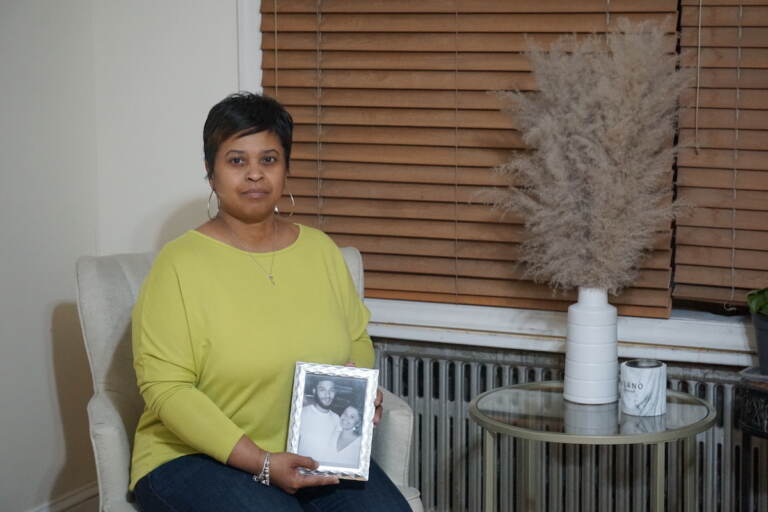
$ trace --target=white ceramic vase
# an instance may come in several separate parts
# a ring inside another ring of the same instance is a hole
[[[567,331],[564,391],[563,395],[566,400],[582,404],[604,404],[618,401],[617,309],[607,302],[607,291],[603,289],[579,287],[578,302],[569,307]]]
[[[604,404],[579,404],[568,401],[564,401],[564,429],[566,433],[580,435],[614,435],[618,433],[619,429],[619,402]]]

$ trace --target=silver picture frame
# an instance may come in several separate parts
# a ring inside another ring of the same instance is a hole
[[[286,451],[312,457],[319,462],[317,470],[306,472],[312,474],[334,475],[346,479],[367,481],[369,472],[376,396],[378,385],[378,370],[372,369],[301,362],[296,362]]]

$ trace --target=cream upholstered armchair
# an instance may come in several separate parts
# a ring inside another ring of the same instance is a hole
[[[151,266],[153,253],[93,257],[85,256],[78,259],[76,271],[78,309],[94,386],[94,395],[88,405],[90,432],[95,458],[100,498],[100,510],[111,512],[133,512],[137,509],[128,490],[131,452],[134,432],[144,404],[138,392],[132,362],[130,323],[132,309],[140,287]],[[403,400],[384,390],[384,414],[381,422],[375,430],[372,449],[373,457],[401,490],[414,511],[422,511],[419,490],[408,486],[408,462],[413,430],[413,412]],[[362,258],[356,248],[343,248],[343,254],[357,287],[358,293],[362,295],[363,285]]]

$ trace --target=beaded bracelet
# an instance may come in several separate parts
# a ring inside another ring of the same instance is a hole
[[[270,457],[271,453],[267,452],[266,454],[261,472],[257,475],[253,475],[253,480],[264,485],[269,486],[270,484]]]

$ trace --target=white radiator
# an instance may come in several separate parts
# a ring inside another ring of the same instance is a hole
[[[482,430],[468,418],[468,406],[472,398],[489,389],[524,382],[562,379],[563,357],[551,354],[465,347],[379,339],[375,341],[382,385],[404,398],[413,407],[416,417],[414,446],[411,455],[410,484],[420,489],[426,511],[481,511],[483,502]],[[689,392],[712,402],[718,410],[718,422],[709,430],[696,437],[696,473],[684,475],[682,469],[684,442],[667,443],[666,510],[706,512],[768,512],[768,441],[753,437],[753,468],[746,473],[751,490],[746,497],[740,494],[742,474],[741,463],[742,434],[735,424],[735,386],[739,374],[726,369],[672,366],[668,369],[669,388]],[[535,499],[541,512],[645,512],[650,510],[650,450],[649,446],[581,447],[553,443],[540,446],[538,456],[544,462],[539,467],[539,494]],[[529,512],[519,502],[515,475],[523,469],[516,455],[519,444],[502,435],[498,444],[497,484],[499,512]]]

